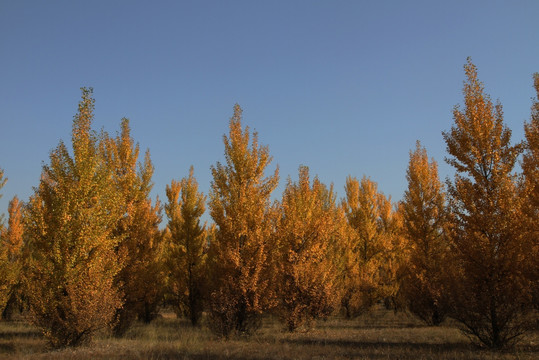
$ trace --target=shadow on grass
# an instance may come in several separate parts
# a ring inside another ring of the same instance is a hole
[[[214,354],[194,354],[187,352],[150,352],[152,351],[142,354],[143,358],[165,360],[172,360],[183,359],[196,360],[219,359],[224,359],[247,360],[259,360],[261,357],[251,357],[234,355]]]
[[[471,343],[458,342],[450,343],[395,342],[352,340],[313,339],[312,339],[281,339],[280,343],[287,343],[293,345],[305,345],[334,347],[356,349],[391,350],[391,352],[398,353],[402,351],[408,351],[431,354],[438,354],[491,351],[488,349],[480,348]],[[534,344],[530,345],[520,345],[513,349],[502,351],[498,351],[499,354],[516,352],[521,353],[539,354],[539,344]]]
[[[146,359],[165,360],[189,359],[190,360],[226,359],[245,360],[260,360],[262,357],[245,355],[218,353],[209,351],[205,353],[195,353],[188,351],[184,351],[172,349],[154,349],[130,352],[110,353],[99,353],[88,351],[84,349],[71,351],[66,351],[52,352],[38,355],[40,360],[116,360]],[[263,359],[273,359],[270,357],[263,357]]]
[[[476,349],[472,344],[462,343],[445,343],[441,344],[425,343],[388,342],[381,341],[375,342],[356,340],[344,340],[322,339],[281,339],[280,343],[287,343],[295,345],[307,345],[330,346],[352,348],[378,348],[382,349],[393,348],[397,349],[430,350],[441,352],[454,351],[467,351]]]
[[[0,330],[0,340],[7,339],[12,339],[16,338],[18,339],[41,338],[42,336],[40,332],[36,330],[10,331],[4,331]]]
[[[359,324],[350,322],[349,324],[324,324],[323,327],[330,329],[336,329],[340,330],[344,329],[359,330],[374,330],[393,329],[397,328],[400,329],[418,329],[432,327],[424,324],[396,324],[398,325],[392,324],[386,324],[388,325],[380,324]]]
[[[192,326],[190,322],[179,319],[158,319],[148,324],[140,322],[135,323],[121,338],[137,340],[138,339],[144,339],[150,336],[157,340],[165,340],[167,341],[182,340],[186,334],[194,334],[199,332],[204,328],[200,325]]]
[[[14,344],[10,343],[1,343],[0,341],[0,354],[5,353],[10,353],[15,351],[15,347]]]

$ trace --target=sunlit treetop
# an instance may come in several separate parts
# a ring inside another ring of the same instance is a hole
[[[464,83],[463,91],[464,97],[464,109],[456,105],[453,112],[454,124],[449,132],[443,132],[443,136],[447,146],[447,151],[450,156],[445,160],[455,168],[457,172],[463,174],[467,173],[477,182],[486,180],[497,175],[504,176],[512,171],[521,150],[521,145],[511,146],[511,130],[503,123],[503,112],[501,103],[493,104],[489,95],[485,94],[483,85],[478,79],[476,66],[472,62],[470,57],[464,67],[467,79]]]

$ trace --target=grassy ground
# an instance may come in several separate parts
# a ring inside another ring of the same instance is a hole
[[[265,319],[262,328],[254,335],[223,341],[216,338],[204,327],[192,328],[187,321],[176,319],[172,314],[166,313],[150,325],[136,324],[121,340],[105,334],[98,335],[92,345],[75,349],[49,350],[45,341],[35,329],[21,321],[0,323],[0,359],[192,359],[415,359],[539,359],[539,333],[530,334],[520,345],[510,352],[497,353],[475,348],[457,329],[449,324],[439,327],[427,327],[408,315],[379,310],[354,320],[346,320],[336,317],[317,323],[313,329],[292,334],[282,331],[281,325],[273,319]]]

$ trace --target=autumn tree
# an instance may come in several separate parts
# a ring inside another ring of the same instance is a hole
[[[104,158],[103,137],[91,129],[94,106],[91,89],[83,88],[77,114],[74,118],[72,132],[72,156],[62,141],[50,154],[50,164],[43,166],[40,182],[25,209],[25,233],[27,237],[28,258],[25,263],[24,280],[32,320],[54,347],[75,346],[89,341],[97,330],[109,326],[121,304],[121,295],[113,282],[120,269],[116,248],[120,240],[112,234],[122,213],[121,197],[115,189],[113,173]]]
[[[211,275],[210,306],[210,319],[213,329],[221,335],[227,336],[234,331],[245,332],[255,323],[258,315],[269,306],[268,302],[272,297],[269,292],[269,280],[265,274],[268,267],[266,261],[268,254],[267,242],[273,230],[271,216],[270,196],[278,183],[278,168],[270,177],[264,177],[264,172],[272,160],[267,146],[259,146],[257,133],[251,135],[248,126],[243,130],[241,122],[242,111],[239,105],[235,105],[234,114],[230,120],[228,136],[224,136],[226,165],[219,163],[211,168],[213,179],[211,185],[209,205],[211,215],[216,225],[215,238],[210,247]]]
[[[4,171],[1,167],[0,169],[0,190],[1,190],[7,181],[7,179],[5,176]],[[0,230],[3,230],[4,226],[3,221],[3,214],[0,214]],[[0,197],[1,199],[2,195],[0,192]]]
[[[315,177],[311,184],[308,167],[302,166],[299,170],[299,178],[297,183],[292,182],[290,178],[284,191],[281,206],[282,211],[278,225],[277,238],[278,261],[276,265],[278,270],[275,280],[277,288],[277,295],[279,302],[278,309],[287,329],[291,331],[318,318],[325,318],[333,312],[339,302],[338,275],[336,257],[339,253],[337,248],[343,235],[344,215],[341,209],[336,206],[335,196],[332,187],[328,188]]]
[[[529,243],[530,255],[526,258],[528,266],[528,277],[533,285],[534,307],[539,311],[539,265],[537,261],[539,257],[539,222],[537,221],[539,213],[539,73],[534,74],[534,85],[537,95],[537,97],[533,103],[531,111],[531,121],[525,125],[526,147],[522,162],[522,166],[524,177],[524,184],[522,196],[524,200],[524,208],[527,233],[526,240]]]
[[[346,181],[345,188],[346,196],[342,204],[350,228],[348,242],[345,255],[346,263],[345,289],[342,302],[347,317],[355,316],[367,310],[379,300],[396,295],[395,283],[394,278],[397,270],[396,253],[398,243],[391,202],[383,193],[378,192],[377,183],[364,176],[361,181],[349,176]]]
[[[23,244],[22,210],[22,204],[15,195],[9,203],[8,208],[8,226],[3,237],[5,249],[6,249],[8,258],[10,261],[15,262],[19,260]]]
[[[451,277],[449,296],[452,316],[463,324],[465,333],[490,348],[502,348],[511,345],[525,330],[531,295],[532,283],[524,276],[526,259],[531,255],[522,230],[522,198],[518,196],[514,168],[522,146],[511,144],[511,130],[504,124],[502,107],[499,103],[494,105],[489,96],[484,93],[483,84],[478,80],[476,66],[469,60],[464,67],[467,79],[464,84],[464,108],[456,106],[453,112],[454,123],[450,131],[443,133],[449,156],[446,161],[456,169],[453,181],[448,183],[448,191],[453,219],[450,233],[452,242],[452,264],[447,270],[455,269]]]
[[[0,256],[7,272],[3,277],[7,286],[0,296],[1,300],[0,307],[3,319],[9,319],[16,305],[20,303],[20,279],[22,264],[23,234],[22,204],[16,195],[8,204],[8,227],[0,237]],[[3,303],[5,307],[1,306]]]
[[[0,170],[0,190],[1,190],[7,181],[7,177],[6,179],[4,175],[4,171],[1,167]],[[0,213],[0,241],[1,239],[2,234],[3,236],[4,226],[4,214],[2,213]],[[2,197],[2,193],[0,193],[0,198]]]
[[[107,137],[106,142],[107,162],[113,173],[113,182],[117,195],[121,197],[120,204],[123,215],[116,225],[113,234],[121,240],[117,247],[117,251],[122,268],[115,278],[116,285],[123,295],[123,306],[117,310],[114,333],[122,336],[136,318],[149,322],[157,314],[157,307],[161,298],[164,281],[160,242],[161,236],[158,226],[161,220],[159,200],[154,205],[149,195],[153,185],[151,181],[154,169],[150,157],[149,151],[146,152],[143,162],[139,162],[139,145],[135,143],[131,136],[129,120],[124,118],[121,123],[121,132],[114,138]]]
[[[408,260],[402,268],[402,284],[400,290],[407,308],[414,314],[430,325],[439,325],[444,319],[447,312],[443,277],[448,247],[448,241],[445,235],[445,229],[448,218],[447,214],[445,194],[443,186],[439,180],[437,165],[433,158],[429,161],[426,149],[417,141],[415,150],[411,152],[406,177],[409,184],[399,208],[403,217],[403,225],[402,229],[410,252]]]
[[[201,225],[201,217],[204,213],[206,197],[198,191],[198,184],[194,175],[194,170],[191,166],[188,178],[184,178],[179,182],[174,180],[165,188],[168,201],[164,208],[169,220],[167,225],[168,233],[166,251],[166,259],[168,279],[168,291],[171,295],[177,312],[188,317],[193,325],[197,325],[201,317],[203,309],[203,299],[205,287],[207,281],[206,264],[207,249],[206,236],[206,225]]]
[[[0,214],[0,312],[3,312],[6,305],[8,301],[10,296],[11,290],[14,280],[12,273],[12,268],[11,263],[9,260],[9,253],[7,245],[7,240],[5,240],[6,235],[5,232],[6,232],[3,219],[3,214]],[[7,181],[7,178],[4,177],[4,172],[0,167],[0,191]],[[0,192],[0,199],[2,195]]]

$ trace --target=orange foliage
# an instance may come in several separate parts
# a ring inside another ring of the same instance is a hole
[[[1,190],[7,181],[7,177],[6,179],[4,175],[4,170],[0,168],[0,190]],[[3,218],[4,214],[0,214],[0,234],[4,227]],[[0,192],[0,197],[1,199],[2,195]]]
[[[168,277],[168,292],[172,298],[174,308],[179,314],[186,315],[191,321],[192,325],[196,325],[199,321],[202,314],[206,281],[207,233],[206,226],[200,224],[200,218],[205,210],[205,196],[198,192],[198,184],[194,176],[194,170],[191,166],[188,178],[184,178],[179,182],[173,180],[166,188],[168,203],[164,206],[169,220],[167,226],[166,260]]]
[[[396,231],[397,227],[390,200],[377,190],[377,184],[365,176],[360,183],[356,178],[348,177],[345,184],[346,197],[342,203],[350,229],[345,255],[346,261],[345,290],[342,304],[348,317],[357,315],[366,311],[379,300],[394,297],[397,291],[396,272],[399,263],[401,240]]]
[[[426,150],[422,147],[418,140],[415,151],[410,152],[410,160],[407,172],[408,188],[405,192],[404,197],[399,208],[403,218],[402,231],[407,240],[409,251],[409,259],[402,268],[402,285],[400,290],[407,308],[430,325],[437,325],[443,321],[447,313],[443,280],[444,270],[447,266],[446,257],[448,249],[448,241],[445,235],[445,229],[448,218],[445,203],[445,193],[438,177],[437,164],[434,160],[429,161]]]
[[[137,172],[137,164],[139,153],[139,145],[135,145],[130,133],[129,120],[123,119],[121,125],[121,133],[115,138],[106,138],[107,163],[113,173],[113,183],[116,189],[116,193],[121,197],[120,204],[123,216],[119,220],[114,230],[114,235],[120,239],[117,251],[122,268],[115,280],[116,286],[123,295],[123,306],[117,310],[114,331],[116,335],[122,335],[136,318],[149,322],[157,313],[157,307],[161,298],[164,281],[160,242],[161,236],[158,226],[161,220],[159,199],[153,206],[150,197],[152,186],[151,179],[154,171],[148,150],[145,155],[144,162],[140,164]]]
[[[269,268],[267,263],[268,251],[267,245],[273,230],[270,202],[270,196],[278,182],[278,170],[271,176],[264,179],[264,171],[271,161],[268,148],[258,145],[258,138],[256,132],[251,139],[249,128],[242,129],[241,120],[242,109],[236,104],[229,126],[229,135],[224,137],[226,166],[219,163],[211,168],[213,177],[209,203],[210,213],[216,225],[216,235],[209,248],[210,274],[210,323],[214,330],[222,336],[227,336],[234,330],[244,332],[257,325],[257,316],[270,306],[272,299],[269,279],[267,275]]]
[[[72,153],[62,141],[50,154],[50,163],[43,167],[40,182],[23,210],[17,197],[10,204],[8,229],[0,217],[0,310],[6,305],[21,277],[32,320],[54,347],[75,346],[89,341],[97,330],[114,325],[116,333],[121,335],[136,318],[149,321],[156,313],[166,287],[179,313],[187,314],[194,325],[198,322],[206,303],[210,328],[223,337],[257,328],[261,314],[275,308],[291,331],[333,311],[340,301],[348,318],[366,311],[380,300],[390,304],[400,293],[408,309],[429,323],[438,324],[448,314],[462,323],[466,333],[492,349],[510,346],[530,326],[532,308],[539,309],[539,221],[539,100],[533,103],[531,121],[525,125],[526,144],[511,145],[511,132],[504,124],[501,104],[494,105],[478,80],[476,67],[469,61],[465,66],[464,107],[455,106],[452,130],[443,133],[449,156],[447,162],[457,170],[452,182],[448,181],[447,200],[438,178],[437,167],[419,143],[411,154],[407,173],[408,187],[397,211],[371,179],[346,178],[346,197],[337,208],[332,186],[328,188],[316,178],[310,181],[308,167],[300,167],[298,183],[289,180],[280,204],[270,198],[279,181],[278,167],[269,177],[264,175],[272,160],[267,146],[259,146],[257,134],[242,126],[242,109],[236,104],[224,142],[225,164],[218,163],[210,169],[213,177],[208,203],[214,226],[200,225],[207,198],[200,192],[191,167],[189,177],[167,185],[167,230],[159,232],[160,203],[151,201],[153,167],[148,151],[142,163],[138,163],[139,147],[131,138],[128,119],[122,119],[121,132],[115,139],[91,129],[94,106],[91,89],[84,89],[72,130]],[[516,178],[515,163],[524,148],[523,177]],[[539,97],[539,74],[535,74],[534,85]],[[0,168],[0,189],[6,181]]]
[[[504,124],[501,104],[493,105],[488,95],[484,94],[482,83],[478,80],[476,68],[469,59],[465,67],[467,79],[464,85],[464,110],[457,106],[454,111],[454,124],[449,132],[443,133],[449,155],[448,163],[454,166],[456,174],[448,189],[453,220],[451,226],[451,266],[444,271],[451,272],[448,292],[451,308],[451,315],[463,324],[465,332],[488,347],[499,348],[510,346],[526,329],[530,307],[532,285],[525,275],[527,261],[522,261],[530,255],[530,249],[522,231],[522,199],[517,191],[516,176],[512,173],[521,149],[521,145],[511,145],[511,132]]]
[[[16,196],[9,202],[8,211],[9,216],[7,229],[0,228],[0,312],[4,318],[9,318],[13,306],[18,302],[20,283],[20,274],[22,266],[23,227],[22,218],[22,205]],[[1,170],[0,172],[0,186],[2,181]]]
[[[528,243],[529,254],[526,258],[528,266],[527,275],[533,285],[534,283],[533,294],[534,308],[539,311],[539,262],[536,260],[539,259],[539,222],[536,220],[539,213],[539,73],[534,74],[534,85],[537,95],[537,97],[532,105],[530,122],[525,125],[526,147],[522,165],[524,176],[523,196],[525,201],[524,205],[524,209],[526,216],[526,239]]]
[[[8,217],[8,227],[4,237],[7,254],[8,259],[13,262],[20,260],[23,243],[23,234],[22,211],[22,204],[15,195],[9,203],[8,208],[9,219]]]
[[[73,346],[89,341],[97,330],[108,326],[113,319],[116,311],[121,305],[121,297],[113,282],[120,268],[116,251],[119,240],[112,233],[122,213],[121,198],[114,187],[113,174],[105,162],[102,139],[91,128],[94,104],[91,90],[83,89],[78,114],[74,117],[72,137],[73,157],[69,153],[67,148],[62,141],[50,154],[50,164],[43,167],[41,180],[26,208],[25,217],[25,234],[27,238],[27,256],[25,260],[24,277],[25,292],[30,308],[32,320],[54,347]]]
[[[299,178],[297,183],[293,183],[290,179],[284,192],[281,206],[282,212],[278,225],[277,242],[278,257],[277,262],[276,290],[279,303],[278,310],[285,323],[288,330],[292,331],[314,319],[327,317],[336,307],[340,301],[338,283],[337,258],[340,254],[337,248],[343,235],[345,222],[342,210],[337,208],[335,202],[335,195],[331,187],[329,189],[316,178],[310,183],[308,167],[301,166],[299,170]]]

